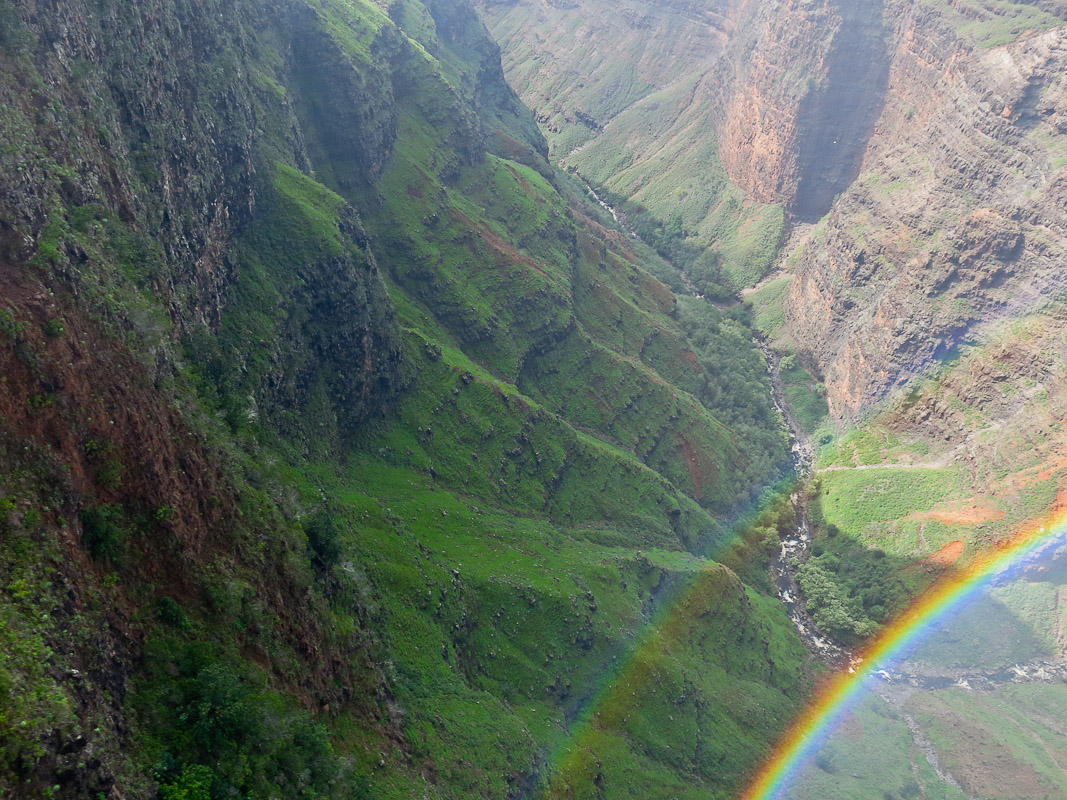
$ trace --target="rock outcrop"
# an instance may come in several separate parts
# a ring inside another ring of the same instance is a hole
[[[788,326],[805,359],[825,378],[831,410],[838,418],[861,413],[890,390],[994,324],[1020,316],[1062,289],[1067,236],[1062,213],[1067,197],[1067,173],[1063,172],[1067,105],[1067,32],[1057,26],[996,47],[981,47],[965,33],[971,24],[921,5],[895,4],[894,52],[886,101],[865,152],[861,174],[835,206],[803,253],[788,301]]]
[[[716,73],[722,93],[718,123],[721,157],[731,180],[755,200],[768,203],[783,203],[801,222],[819,219],[855,176],[868,137],[881,106],[889,57],[884,36],[881,0],[863,2],[790,0],[775,4],[763,4],[745,23],[743,31],[731,42]]]

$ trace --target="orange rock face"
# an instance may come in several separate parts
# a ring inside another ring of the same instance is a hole
[[[1067,182],[1056,153],[1067,143],[1067,32],[1058,27],[999,47],[978,47],[943,15],[925,6],[900,3],[891,8],[893,53],[883,107],[863,152],[861,169],[804,251],[787,302],[787,325],[805,361],[824,377],[831,412],[840,418],[863,413],[888,392],[992,328],[1037,308],[1062,287],[1067,235],[1063,213]]]
[[[880,2],[857,2],[789,0],[772,9],[764,8],[752,16],[747,36],[737,36],[732,43],[735,72],[719,129],[722,160],[732,181],[757,201],[783,203],[800,219],[815,219],[827,211],[834,198],[854,177],[868,137],[880,106],[888,61]]]

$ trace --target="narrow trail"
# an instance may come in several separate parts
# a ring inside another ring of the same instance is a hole
[[[813,471],[815,474],[819,474],[842,471],[894,470],[939,469],[946,465],[942,463],[910,463],[902,464],[888,463],[886,464],[862,465],[851,466],[845,465],[836,465],[820,468]]]
[[[910,732],[915,745],[941,782],[952,786],[964,794],[967,800],[978,800],[966,793],[958,780],[941,762],[935,747],[916,720],[909,714],[901,710],[899,706],[885,696],[880,694],[884,700],[898,708],[902,719]]]

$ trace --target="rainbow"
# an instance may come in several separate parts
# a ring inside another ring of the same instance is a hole
[[[965,566],[947,575],[928,589],[861,651],[848,672],[838,673],[827,681],[808,708],[783,737],[741,796],[739,800],[783,800],[797,775],[837,723],[855,704],[876,672],[899,657],[946,618],[1016,566],[1060,543],[1067,532],[1067,508],[1059,508],[1040,520],[1028,525],[1011,538],[978,555]]]

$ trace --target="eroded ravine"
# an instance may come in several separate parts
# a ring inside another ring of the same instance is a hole
[[[771,568],[777,595],[806,647],[821,661],[834,668],[849,668],[853,660],[852,653],[834,642],[830,636],[821,631],[808,611],[805,600],[797,582],[797,568],[807,559],[812,539],[811,526],[808,514],[806,486],[814,461],[814,446],[806,432],[799,423],[786,399],[781,381],[778,355],[762,340],[755,337],[754,342],[764,357],[775,408],[779,412],[789,434],[792,464],[795,484],[790,499],[795,512],[795,522],[789,534],[782,539],[778,551],[772,561]]]
[[[810,437],[800,424],[786,398],[780,376],[779,357],[761,338],[757,337],[752,340],[763,356],[771,389],[773,404],[788,431],[792,466],[795,484],[790,499],[795,511],[795,523],[790,533],[782,540],[771,566],[776,593],[804,644],[815,657],[832,668],[850,668],[855,657],[819,628],[810,614],[797,580],[797,567],[807,559],[812,540],[811,527],[807,509],[806,485],[814,464],[815,449]],[[583,184],[593,199],[612,216],[613,220],[634,239],[640,239],[623,214],[606,202],[589,182],[576,172],[571,171]],[[693,296],[703,297],[681,269],[677,271]]]

